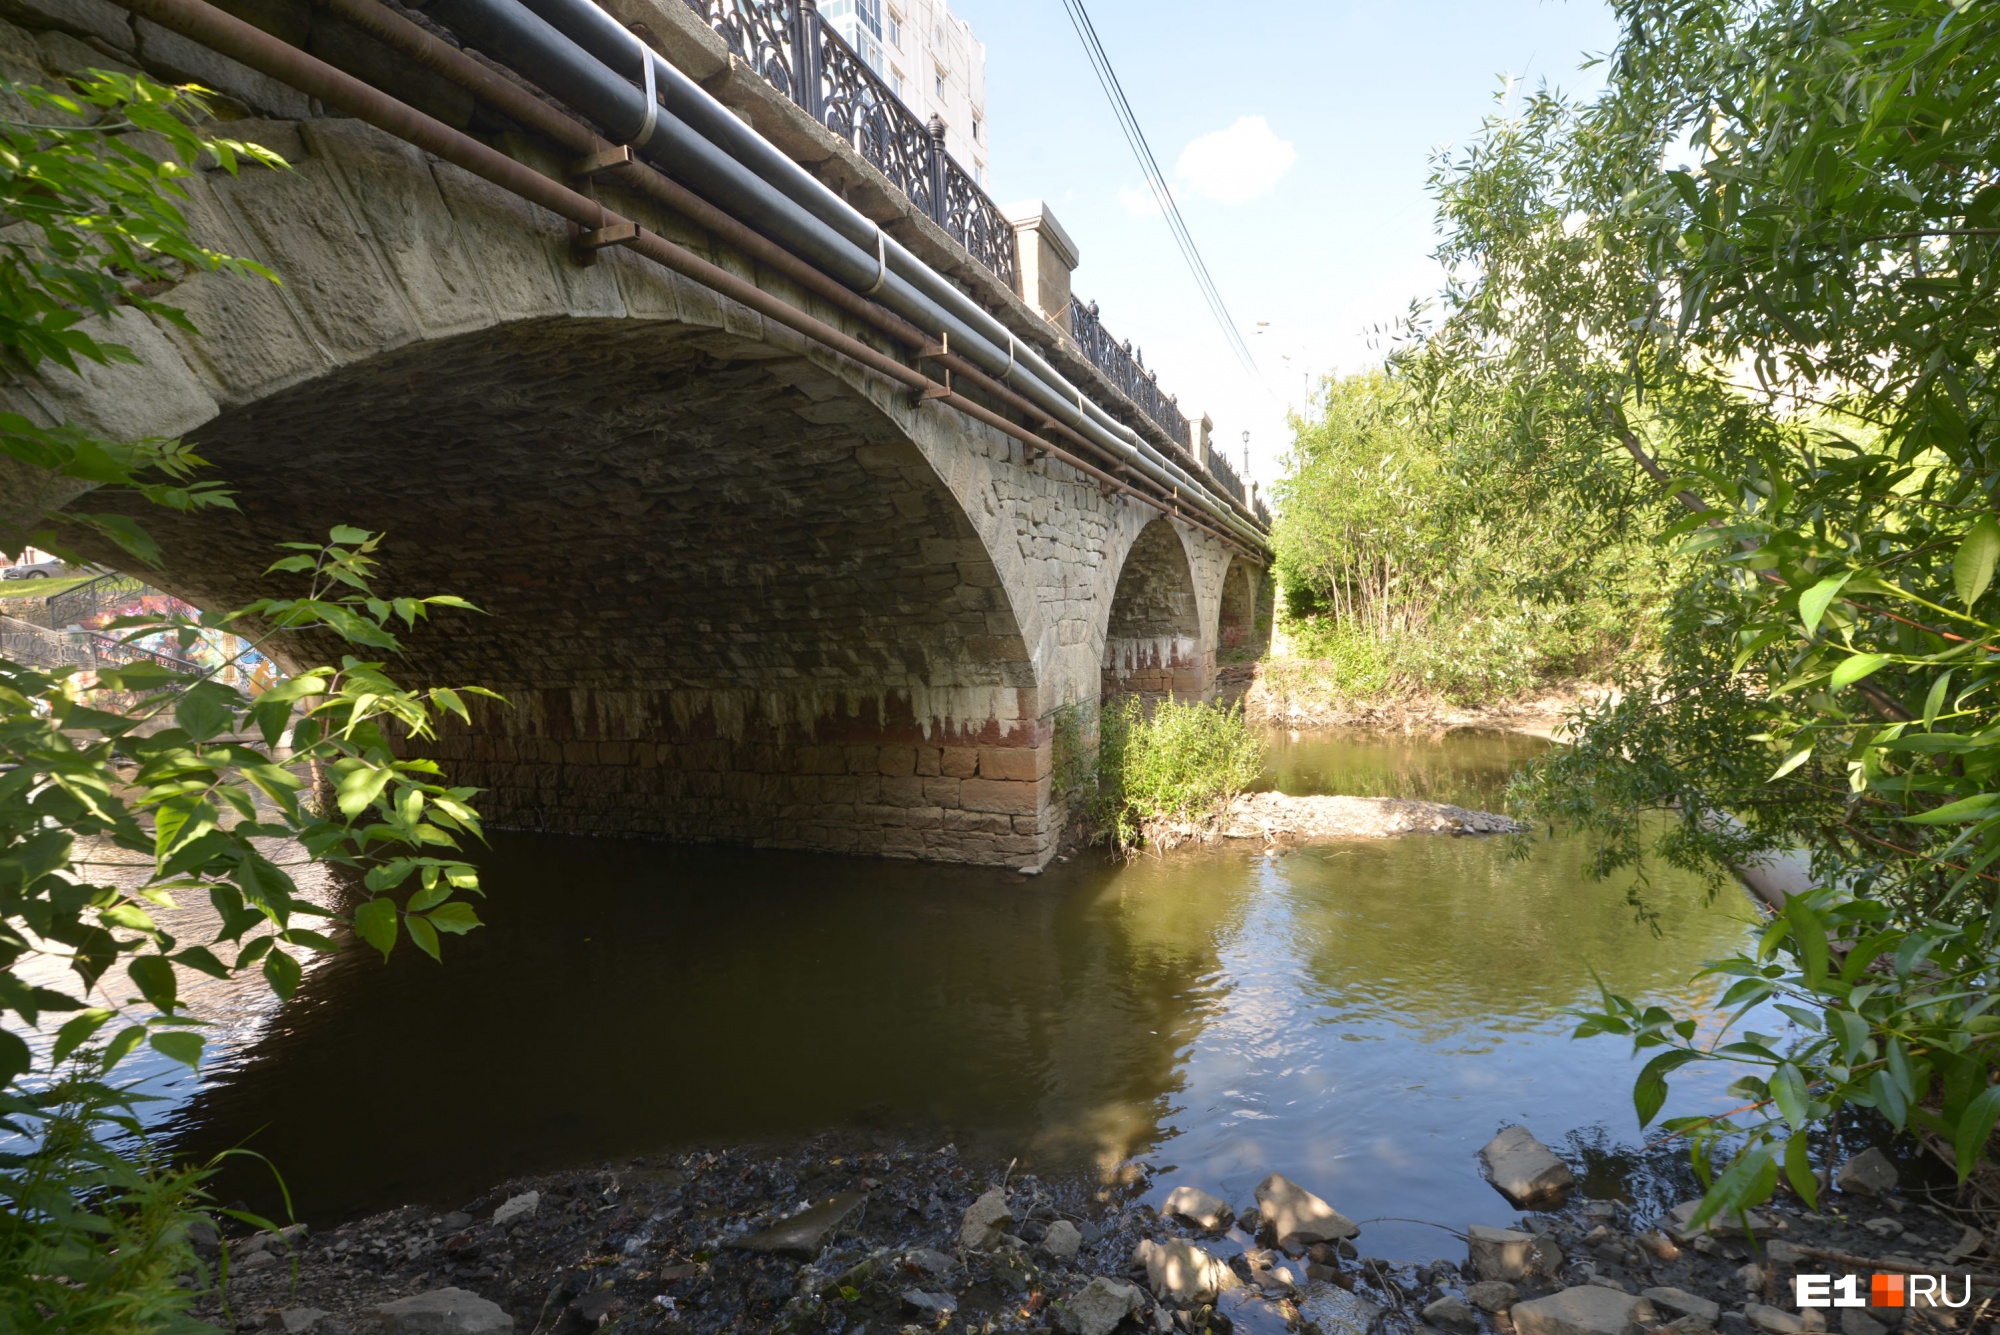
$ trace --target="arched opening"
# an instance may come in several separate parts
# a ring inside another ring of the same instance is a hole
[[[1133,694],[1156,698],[1170,693],[1180,698],[1199,699],[1206,693],[1213,670],[1201,652],[1199,609],[1192,573],[1180,536],[1163,516],[1149,523],[1131,547],[1117,583],[1110,610],[1102,666],[1102,692],[1105,696]]]
[[[1258,613],[1258,592],[1259,570],[1241,558],[1232,560],[1224,576],[1218,612],[1217,651],[1219,662],[1242,662],[1254,659],[1261,654],[1263,646]]]
[[[397,673],[414,684],[481,683],[510,698],[435,748],[457,781],[485,788],[480,806],[494,826],[668,837],[1015,864],[1041,852],[1034,671],[1001,577],[955,496],[897,422],[833,372],[755,338],[662,321],[562,317],[523,321],[394,349],[225,411],[188,435],[238,495],[242,517],[146,518],[165,546],[173,590],[204,606],[234,606],[281,586],[258,579],[277,542],[318,536],[339,522],[387,532],[381,588],[396,593],[456,592],[484,614],[449,613],[411,636]],[[328,646],[300,645],[295,656],[321,658]]]

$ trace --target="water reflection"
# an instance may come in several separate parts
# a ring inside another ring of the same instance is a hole
[[[1069,1166],[1143,1153],[1240,1205],[1256,1179],[1275,1168],[1317,1187],[1353,1216],[1404,1215],[1451,1224],[1506,1221],[1508,1209],[1477,1177],[1471,1154],[1503,1121],[1524,1120],[1552,1143],[1575,1131],[1600,1148],[1632,1139],[1631,1063],[1617,1042],[1571,1043],[1562,1008],[1594,999],[1591,968],[1622,992],[1683,995],[1699,962],[1737,947],[1748,902],[1663,875],[1651,893],[1661,933],[1635,926],[1621,891],[1583,880],[1580,847],[1556,841],[1512,861],[1503,843],[1434,837],[1306,849],[1275,859],[1242,847],[1118,864],[1083,858],[1042,877],[798,855],[501,835],[487,861],[489,928],[453,943],[444,967],[406,952],[386,966],[358,951],[324,960],[277,1019],[213,1071],[172,1120],[181,1148],[202,1151],[247,1142],[281,1165],[304,1217],[322,1220],[411,1200],[452,1207],[510,1174],[695,1141],[779,1138],[837,1127],[868,1127]],[[1521,746],[1476,738],[1439,760],[1397,741],[1376,756],[1351,738],[1319,743],[1341,763],[1329,789],[1420,771],[1462,800],[1487,800]],[[1442,1235],[1388,1223],[1370,1227],[1377,1254],[1435,1255]],[[1677,1084],[1672,1112],[1721,1107],[1722,1090],[1688,1080]],[[1304,743],[1280,753],[1279,778],[1316,764]]]

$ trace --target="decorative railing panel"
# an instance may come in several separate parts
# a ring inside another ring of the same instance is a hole
[[[58,630],[74,625],[87,625],[95,617],[122,609],[127,605],[156,591],[139,579],[124,574],[109,573],[46,598],[44,602],[47,625]]]
[[[724,39],[732,53],[759,71],[771,84],[842,138],[889,178],[920,209],[1009,287],[1018,286],[1015,232],[991,200],[944,149],[944,124],[935,118],[926,126],[839,35],[819,17],[813,0],[685,0]]]
[[[1144,367],[1142,357],[1129,342],[1117,342],[1103,327],[1096,302],[1073,304],[1070,310],[1072,335],[1081,353],[1138,406],[1149,419],[1186,450],[1191,450],[1190,422],[1173,397],[1160,390],[1156,374]],[[1211,455],[1208,469],[1220,487],[1241,502],[1245,497],[1243,485],[1221,455]]]

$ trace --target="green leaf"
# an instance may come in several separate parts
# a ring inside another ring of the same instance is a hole
[[[356,906],[353,916],[355,929],[365,942],[379,951],[386,962],[397,940],[399,914],[393,901],[383,897],[368,900]]]
[[[1807,636],[1814,634],[1828,607],[1854,573],[1850,571],[1824,578],[1799,597],[1799,614]]]
[[[437,932],[423,916],[407,915],[404,920],[406,928],[413,942],[433,959],[442,961]]]
[[[104,1068],[108,1071],[124,1060],[147,1036],[146,1025],[132,1025],[116,1035],[106,1047],[104,1057]]]
[[[170,1030],[153,1033],[149,1039],[150,1046],[162,1054],[191,1068],[198,1069],[205,1041],[200,1035],[184,1030]]]
[[[1778,1067],[1769,1081],[1771,1094],[1785,1120],[1797,1131],[1803,1131],[1807,1125],[1810,1100],[1806,1082],[1796,1065],[1786,1061]]]
[[[59,1028],[51,1048],[50,1063],[52,1067],[60,1064],[87,1041],[116,1013],[107,1009],[97,1009],[77,1016],[66,1022]]]
[[[483,925],[471,905],[461,902],[451,902],[443,905],[423,915],[424,919],[439,931],[454,934],[464,934]]]
[[[269,984],[282,1000],[288,1000],[294,995],[302,977],[301,967],[293,957],[281,950],[272,949],[263,961],[263,972]]]
[[[1784,1153],[1784,1168],[1786,1177],[1793,1189],[1810,1209],[1816,1209],[1818,1182],[1811,1169],[1807,1133],[1801,1130],[1795,1132],[1787,1141]]]
[[[1874,673],[1891,660],[1886,654],[1862,653],[1851,656],[1834,668],[1829,680],[1830,687],[1837,690],[1853,684]]]
[[[1978,821],[1994,813],[2000,806],[2000,794],[1983,793],[1955,801],[1936,808],[1903,818],[1908,824],[1942,824]]]
[[[2000,1120],[2000,1086],[1990,1086],[1970,1101],[1960,1118],[1953,1141],[1959,1183],[1963,1184],[1979,1161],[1991,1136],[1996,1120]]]
[[[350,819],[357,817],[371,805],[389,783],[393,773],[388,766],[355,762],[353,766],[340,775],[337,790],[337,804],[342,814]]]
[[[1668,1092],[1666,1076],[1696,1058],[1698,1054],[1689,1050],[1677,1049],[1661,1053],[1652,1058],[1641,1071],[1635,1083],[1632,1097],[1641,1127],[1649,1125],[1665,1102]]]
[[[1953,582],[1960,601],[1969,608],[1981,597],[1991,583],[1996,563],[2000,558],[2000,526],[1991,515],[1981,515],[1961,542],[1953,562]]]
[[[201,682],[190,688],[175,706],[175,721],[195,742],[205,742],[230,730],[234,721],[235,692],[215,682]]]
[[[9,1030],[0,1029],[0,1088],[11,1086],[19,1077],[32,1069],[32,1056],[25,1042]]]
[[[159,955],[142,955],[132,960],[128,967],[128,974],[146,1000],[163,1014],[171,1014],[177,1006],[177,977],[175,969],[169,960]]]

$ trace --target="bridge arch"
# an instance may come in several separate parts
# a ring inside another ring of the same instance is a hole
[[[258,579],[273,545],[347,522],[387,531],[384,588],[461,593],[488,615],[451,614],[411,639],[402,674],[417,684],[481,682],[513,700],[437,746],[456,780],[482,786],[491,823],[589,833],[663,836],[1020,865],[1050,853],[1048,697],[1060,654],[1029,529],[1061,529],[1065,505],[1107,510],[1094,486],[1044,470],[1026,479],[1018,444],[945,408],[922,404],[758,314],[619,251],[579,268],[555,219],[354,121],[235,123],[231,132],[275,146],[296,168],[195,180],[189,210],[206,245],[268,262],[284,286],[201,274],[171,293],[205,331],[196,340],[126,313],[114,331],[144,363],[14,387],[11,405],[122,436],[185,434],[239,495],[242,517],[146,515],[169,557],[165,585],[201,606],[235,606],[275,587]],[[276,646],[280,661],[321,657],[324,645]],[[669,235],[688,227],[655,213],[647,221]]]
[[[1218,604],[1218,621],[1215,643],[1219,657],[1253,656],[1259,650],[1258,603],[1260,568],[1239,556],[1231,560],[1224,573]]]
[[[1163,515],[1145,523],[1125,554],[1109,604],[1102,662],[1101,693],[1105,696],[1133,694],[1156,698],[1170,694],[1181,699],[1203,699],[1213,683],[1213,642],[1203,634],[1203,597],[1180,528]]]

